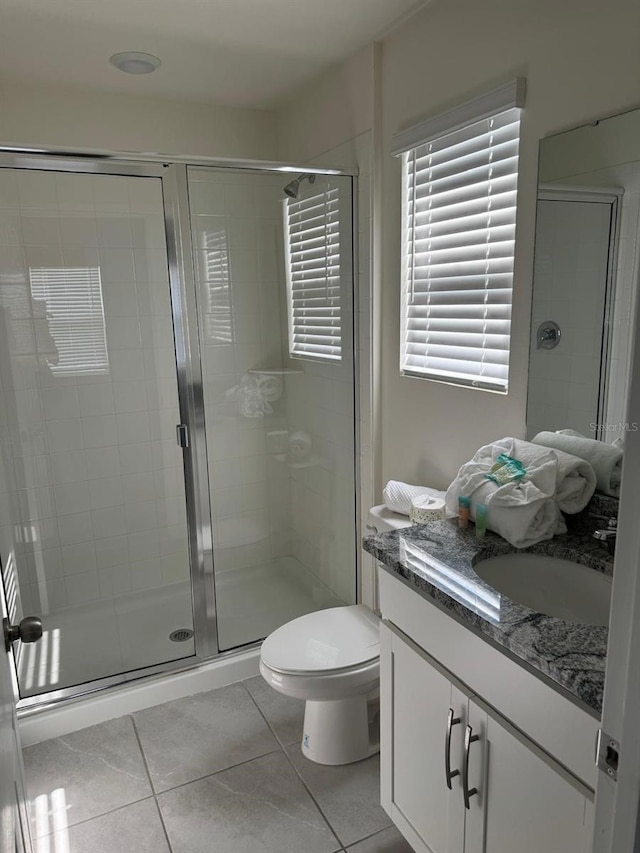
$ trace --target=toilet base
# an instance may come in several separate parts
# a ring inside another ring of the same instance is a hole
[[[358,695],[347,699],[324,701],[306,701],[301,751],[306,758],[317,763],[328,765],[338,765],[351,763],[365,759],[379,751],[379,694],[377,690],[374,696]]]

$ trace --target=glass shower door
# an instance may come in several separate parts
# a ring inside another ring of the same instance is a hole
[[[354,601],[356,584],[355,461],[351,178],[317,175],[287,184],[292,174],[255,170],[188,167],[188,180],[210,492],[218,643],[222,651],[260,640],[285,622],[309,612]],[[319,341],[319,346],[291,352],[293,340]],[[297,199],[285,192],[285,187],[299,190]]]
[[[161,178],[0,168],[0,551],[13,623],[24,614],[41,616],[45,633],[39,644],[20,647],[18,669],[22,698],[194,655],[193,624],[182,452],[176,443],[175,428],[180,421]]]

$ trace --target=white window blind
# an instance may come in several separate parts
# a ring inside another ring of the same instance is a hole
[[[403,373],[474,387],[507,391],[517,190],[520,109],[512,108],[469,122],[403,152],[403,271],[401,369]]]
[[[30,284],[33,300],[41,301],[46,304],[46,319],[52,342],[48,347],[56,352],[47,362],[53,374],[71,375],[107,373],[109,369],[100,269],[96,267],[74,268],[29,268]]]
[[[327,360],[342,360],[342,329],[340,227],[340,193],[336,186],[295,199],[284,200],[285,242],[287,275],[289,327],[289,351],[291,356]]]
[[[203,288],[206,296],[206,309],[205,320],[207,344],[234,344],[232,314],[228,236],[225,228],[215,231],[202,231],[201,236],[204,282]]]

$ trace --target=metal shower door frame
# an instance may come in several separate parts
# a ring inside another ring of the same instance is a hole
[[[218,655],[216,607],[213,565],[213,550],[201,368],[196,311],[187,186],[186,165],[169,162],[132,162],[125,159],[78,156],[61,156],[54,153],[4,152],[0,148],[0,169],[28,170],[160,179],[162,188],[164,218],[180,419],[188,437],[187,446],[183,448],[183,461],[190,564],[190,574],[195,646],[194,654],[176,660],[162,661],[147,667],[126,671],[80,684],[21,699],[18,704],[19,711],[27,711],[130,682],[141,677],[159,675],[189,668]]]
[[[187,166],[183,164],[166,165],[162,176],[168,260],[181,423],[186,427],[186,445],[183,449],[187,518],[188,525],[196,658],[203,660],[219,654],[213,552],[213,532],[211,512],[201,357],[197,313],[187,175]]]

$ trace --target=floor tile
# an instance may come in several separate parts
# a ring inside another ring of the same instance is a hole
[[[158,793],[268,753],[280,747],[242,684],[233,685],[171,702],[138,712],[133,715],[154,787]]]
[[[53,834],[38,839],[35,853],[104,853],[122,853],[122,851],[136,851],[136,853],[170,853],[156,804],[153,799],[147,799]]]
[[[347,848],[349,853],[414,853],[413,849],[395,827],[390,827],[377,834],[354,845]]]
[[[42,835],[106,813],[151,795],[152,791],[130,717],[123,717],[28,747],[23,751],[29,796],[35,818],[36,835]]]
[[[304,701],[285,696],[279,693],[268,684],[261,675],[259,675],[245,681],[245,685],[255,700],[280,742],[285,746],[301,743],[305,705]]]
[[[292,853],[334,853],[342,848],[283,754],[279,752],[230,769],[162,794],[158,798],[173,853]]]
[[[378,754],[362,761],[338,766],[321,765],[306,759],[296,747],[289,747],[286,752],[344,846],[352,844],[390,825],[391,821],[380,805],[380,771]]]

